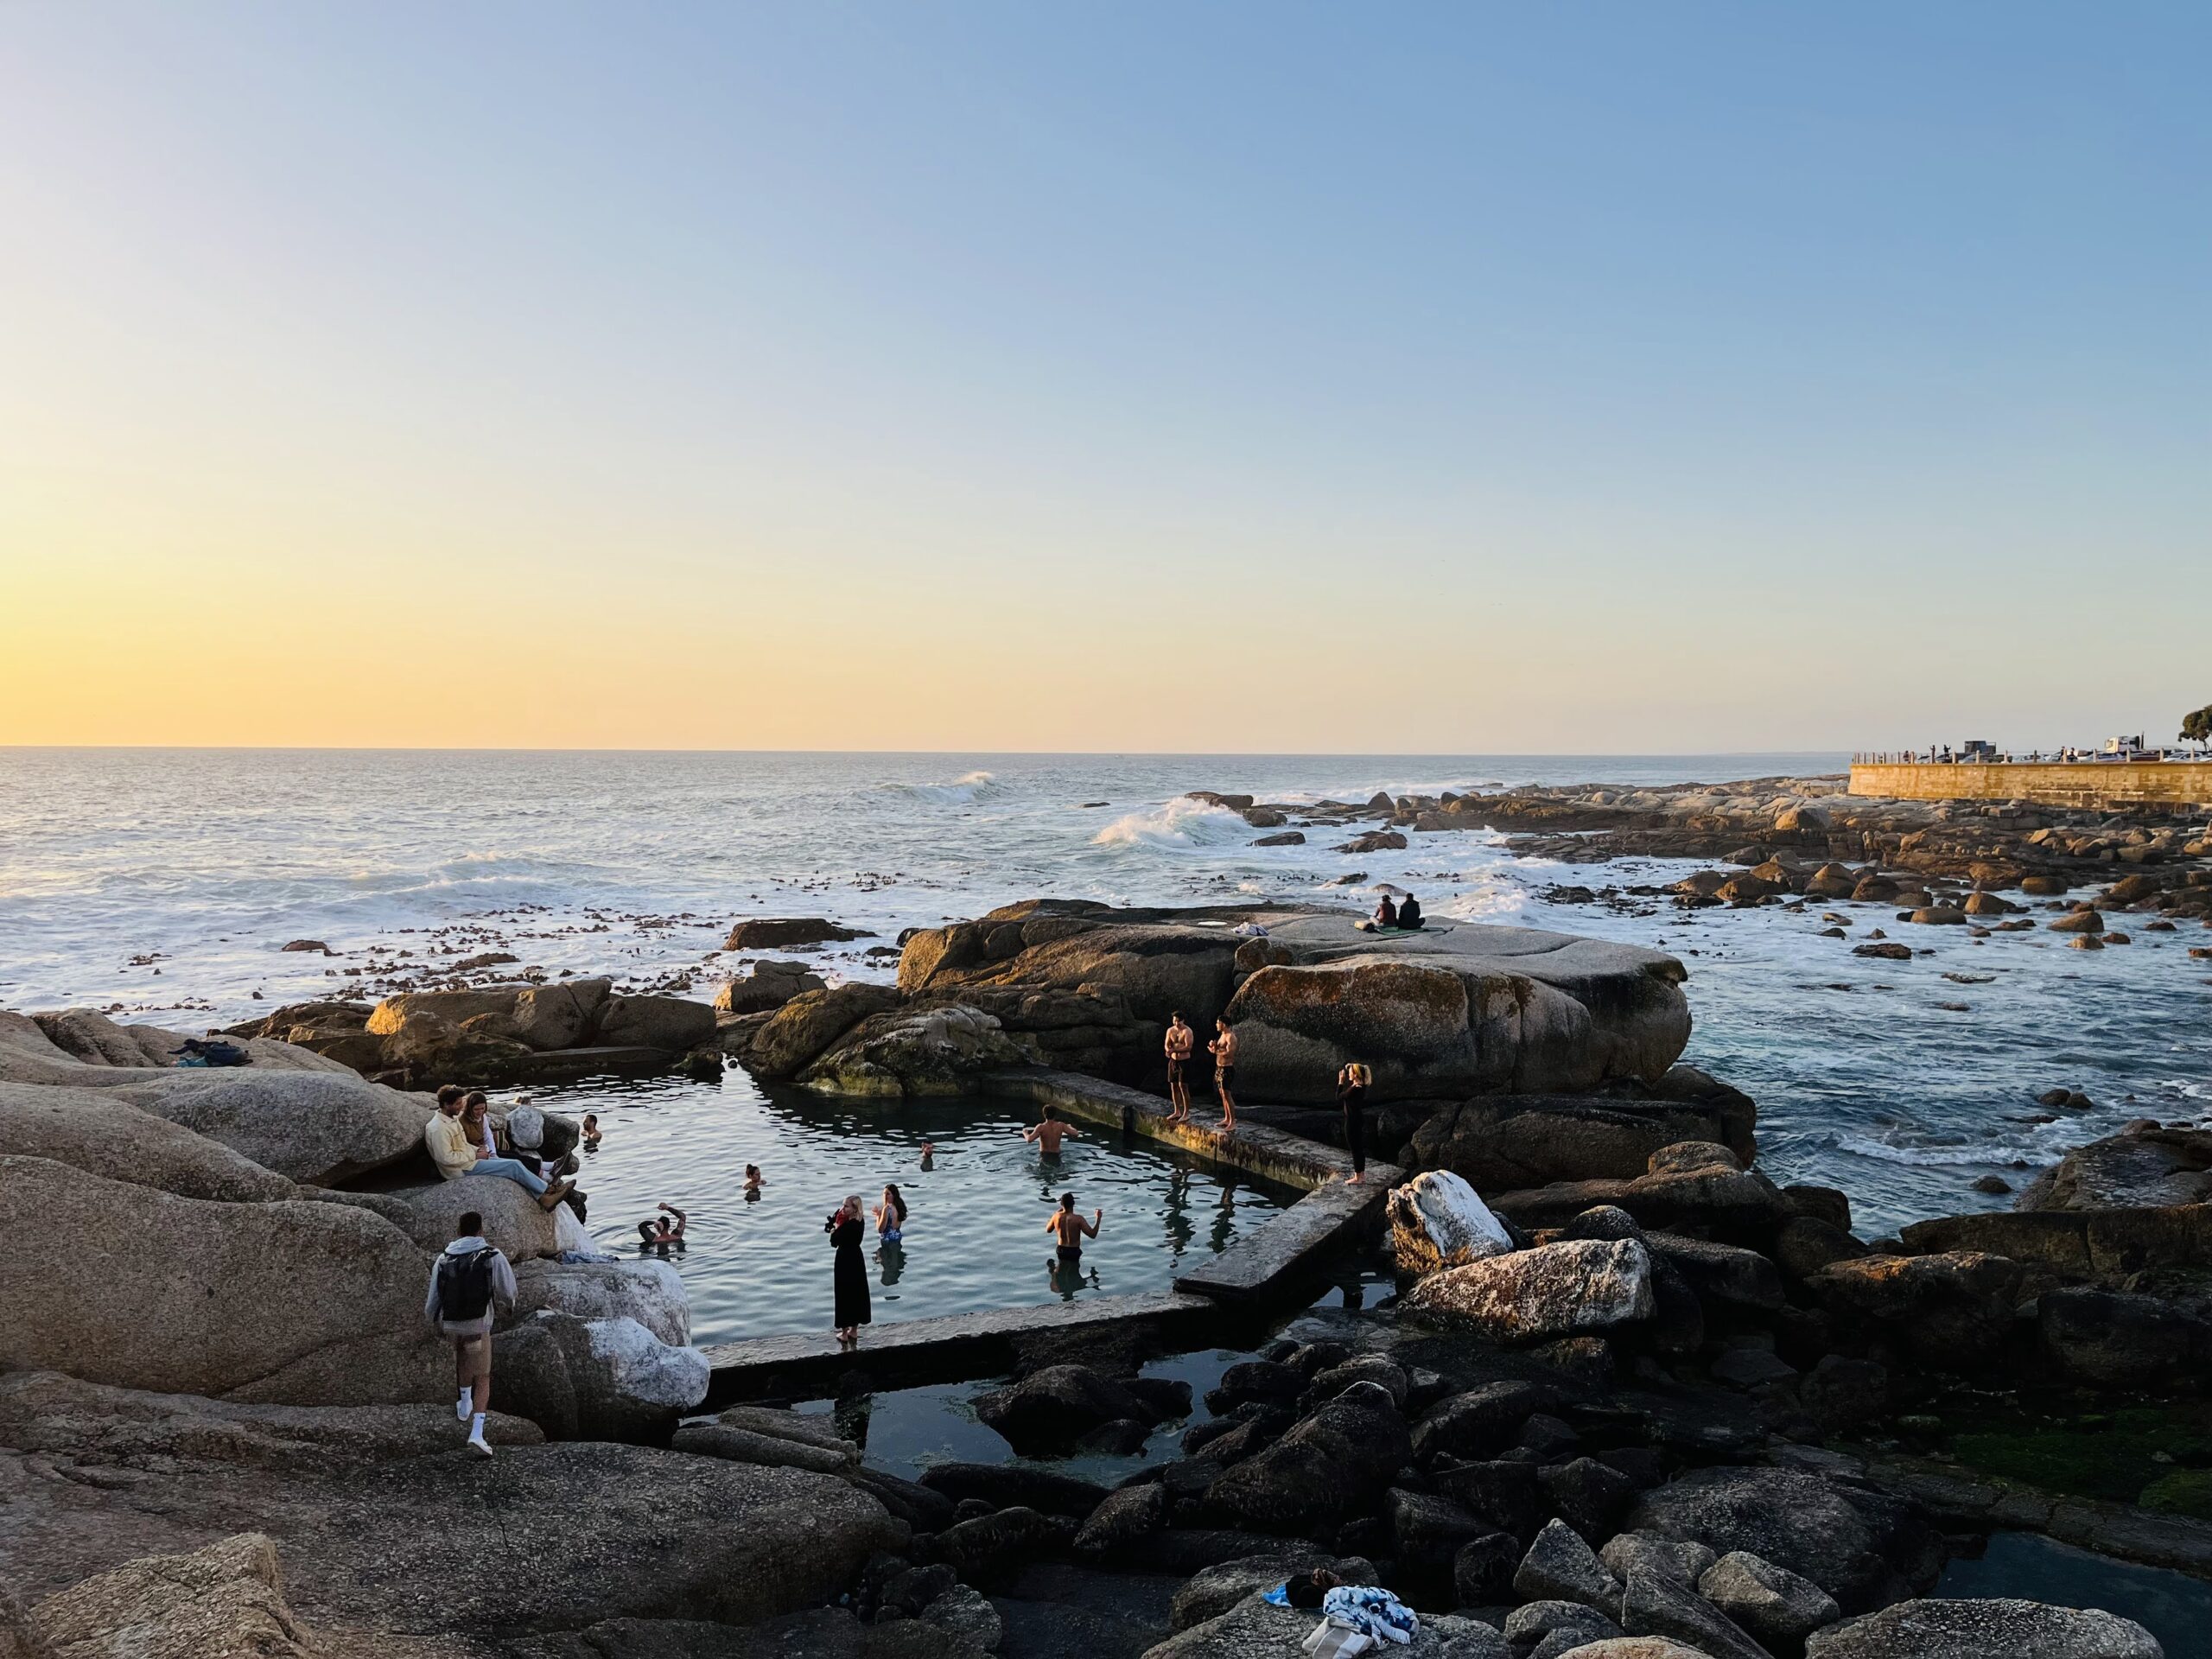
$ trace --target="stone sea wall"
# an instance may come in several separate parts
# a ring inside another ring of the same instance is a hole
[[[1853,765],[1849,792],[1859,797],[1916,800],[2015,800],[2089,810],[2133,807],[2186,807],[2212,805],[2212,760],[2183,762],[1964,763],[1942,764],[1883,763]]]

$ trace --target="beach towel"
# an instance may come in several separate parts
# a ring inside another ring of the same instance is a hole
[[[1371,1586],[1338,1586],[1328,1590],[1321,1606],[1326,1618],[1369,1637],[1375,1641],[1402,1644],[1410,1643],[1419,1629],[1418,1616],[1386,1589]]]

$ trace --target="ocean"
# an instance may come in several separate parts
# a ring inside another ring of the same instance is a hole
[[[1911,963],[1866,962],[1820,933],[1820,913],[1549,904],[1548,887],[1670,881],[1695,866],[1649,859],[1578,867],[1514,858],[1486,831],[1414,836],[1406,851],[1348,857],[1318,834],[1304,847],[1262,849],[1237,816],[1185,798],[1198,788],[1289,801],[1540,783],[1655,784],[1840,772],[1844,754],[1369,757],[0,749],[0,1007],[90,1007],[184,1030],[234,1022],[289,1000],[376,991],[426,963],[500,950],[525,966],[596,972],[708,997],[721,975],[713,954],[739,918],[823,914],[873,936],[806,958],[835,976],[889,978],[897,934],[1039,893],[1161,905],[1272,897],[1372,904],[1363,887],[1327,885],[1352,872],[1417,891],[1432,914],[1593,933],[1672,950],[1688,964],[1695,1028],[1688,1056],[1758,1100],[1763,1163],[1777,1179],[1835,1185],[1852,1193],[1862,1235],[1925,1216],[2008,1204],[1971,1185],[1990,1173],[2018,1185],[2066,1148],[2140,1116],[2198,1121],[2212,1106],[2211,976],[2175,934],[2084,957],[2041,931],[1969,941],[1951,929]],[[2034,1096],[2057,1084],[2087,1092],[2095,1107],[2047,1122]],[[335,954],[282,950],[296,939],[321,940]],[[1856,934],[1889,917],[1859,906]]]

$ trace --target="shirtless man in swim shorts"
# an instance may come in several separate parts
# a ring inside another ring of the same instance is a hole
[[[1169,1122],[1187,1122],[1190,1119],[1191,1106],[1184,1069],[1193,1053],[1196,1035],[1180,1011],[1175,1011],[1166,1030],[1164,1043],[1171,1107]]]
[[[1233,1090],[1238,1043],[1236,1033],[1225,1016],[1217,1020],[1217,1038],[1207,1046],[1215,1063],[1217,1082],[1224,1114],[1222,1128],[1224,1132],[1234,1131],[1236,1103]]]
[[[1091,1218],[1086,1221],[1076,1213],[1074,1192],[1063,1192],[1058,1208],[1047,1221],[1046,1230],[1057,1236],[1057,1259],[1061,1266],[1072,1265],[1079,1262],[1084,1237],[1096,1238],[1103,1210],[1094,1209]]]
[[[1048,1104],[1043,1109],[1042,1122],[1022,1131],[1024,1140],[1038,1145],[1046,1156],[1058,1156],[1061,1150],[1063,1139],[1081,1137],[1078,1132],[1061,1122],[1056,1108]]]

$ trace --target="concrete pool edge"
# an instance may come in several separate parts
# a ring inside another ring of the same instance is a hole
[[[1320,1261],[1378,1226],[1389,1192],[1401,1173],[1394,1166],[1372,1162],[1361,1187],[1344,1183],[1352,1168],[1348,1153],[1266,1125],[1243,1125],[1232,1135],[1197,1124],[1172,1124],[1165,1099],[1081,1074],[1037,1068],[994,1073],[983,1080],[984,1093],[1056,1106],[1065,1116],[1169,1144],[1217,1166],[1304,1192],[1306,1195],[1229,1249],[1176,1280],[1171,1291],[990,1310],[872,1326],[860,1348],[843,1351],[829,1331],[742,1339],[707,1348],[713,1376],[705,1410],[750,1400],[824,1398],[849,1375],[861,1371],[879,1389],[968,1380],[1014,1370],[1027,1345],[1084,1336],[1137,1338],[1154,1357],[1217,1344],[1234,1325],[1294,1302]]]

